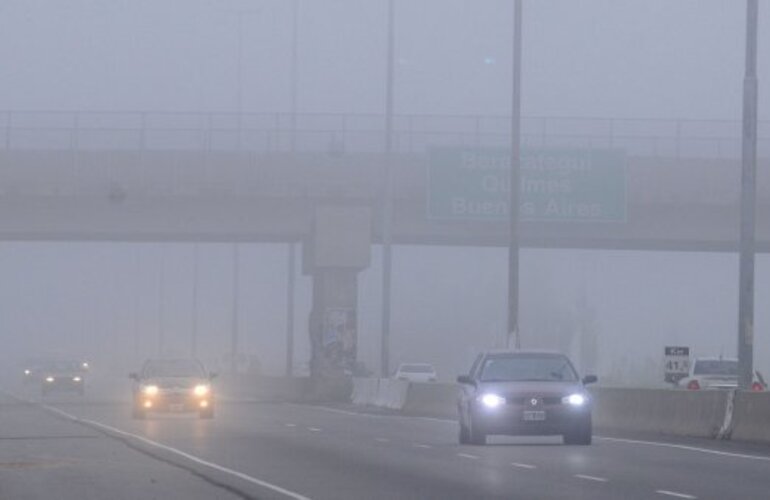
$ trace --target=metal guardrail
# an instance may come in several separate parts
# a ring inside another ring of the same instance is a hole
[[[236,113],[224,112],[0,111],[0,150],[180,150],[203,151],[306,152],[380,152],[384,150],[385,117],[378,114],[340,114]],[[621,119],[553,117],[524,117],[522,123],[523,147],[621,148],[631,155],[661,157],[739,158],[741,150],[741,125],[740,121],[710,120]],[[438,146],[484,147],[507,147],[510,133],[510,118],[503,116],[397,115],[394,120],[394,149],[402,153],[421,153]],[[758,153],[760,157],[770,157],[770,121],[759,123]]]

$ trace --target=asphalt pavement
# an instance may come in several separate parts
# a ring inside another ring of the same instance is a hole
[[[0,498],[51,498],[40,494],[57,485],[55,470],[65,471],[82,485],[56,498],[98,498],[100,480],[111,485],[113,476],[126,469],[120,483],[137,492],[112,498],[227,498],[232,492],[246,498],[343,499],[459,499],[474,498],[541,499],[648,499],[653,498],[770,499],[770,448],[700,440],[640,439],[636,436],[596,436],[593,446],[563,446],[559,438],[492,438],[488,446],[458,446],[456,423],[448,420],[367,413],[351,407],[323,407],[280,403],[219,401],[215,420],[201,420],[192,415],[157,415],[141,422],[131,419],[128,398],[106,399],[59,395],[32,405],[3,401],[0,422],[8,418],[5,414],[35,415],[18,422],[20,435],[72,435],[61,439],[39,439],[32,444],[2,449],[5,464],[40,461],[47,457],[27,458],[22,452],[52,449],[50,460],[69,460],[66,466],[39,466],[51,479],[25,493],[25,481],[0,482]],[[75,494],[87,491],[91,484],[97,484],[91,496]],[[7,492],[24,492],[27,496],[3,496]],[[141,488],[150,488],[154,496],[145,496]],[[76,450],[66,443],[68,439],[77,444]],[[24,474],[23,465],[12,471]]]

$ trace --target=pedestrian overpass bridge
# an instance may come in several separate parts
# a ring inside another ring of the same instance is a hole
[[[437,188],[434,174],[443,172],[434,151],[469,151],[493,155],[507,144],[509,122],[503,117],[396,117],[393,152],[384,155],[382,116],[336,115],[318,116],[132,113],[0,113],[5,119],[0,148],[0,241],[302,242],[304,271],[313,276],[313,305],[309,322],[314,374],[333,374],[355,362],[357,291],[357,273],[370,264],[370,246],[382,240],[382,186],[387,165],[393,173],[393,244],[409,245],[508,246],[508,225],[504,217],[461,218],[432,211]],[[523,145],[531,151],[620,151],[623,163],[603,172],[614,179],[614,212],[608,217],[570,217],[553,218],[524,217],[520,227],[521,247],[728,252],[738,251],[741,162],[739,124],[730,122],[660,122],[639,120],[539,119],[524,119]],[[758,252],[770,252],[770,130],[765,122],[760,127],[756,231]],[[502,191],[506,184],[499,170],[494,177],[484,176],[484,188]],[[536,178],[535,184],[561,189],[560,179]],[[477,202],[482,209],[499,207],[499,199]],[[444,185],[456,188],[461,173]]]

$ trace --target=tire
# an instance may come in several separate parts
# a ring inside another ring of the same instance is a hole
[[[470,444],[470,436],[469,429],[461,422],[460,421],[459,440],[459,444],[464,445]]]
[[[592,444],[592,428],[591,421],[589,418],[588,422],[582,423],[563,435],[563,441],[565,445],[579,445],[586,446]]]
[[[470,444],[483,446],[487,444],[487,435],[474,427],[472,419],[469,419],[469,440]]]

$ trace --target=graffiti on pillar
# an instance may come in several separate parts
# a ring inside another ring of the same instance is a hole
[[[321,340],[321,344],[323,355],[328,365],[338,368],[350,370],[354,367],[356,360],[356,314],[354,309],[346,308],[330,308],[325,310]]]

